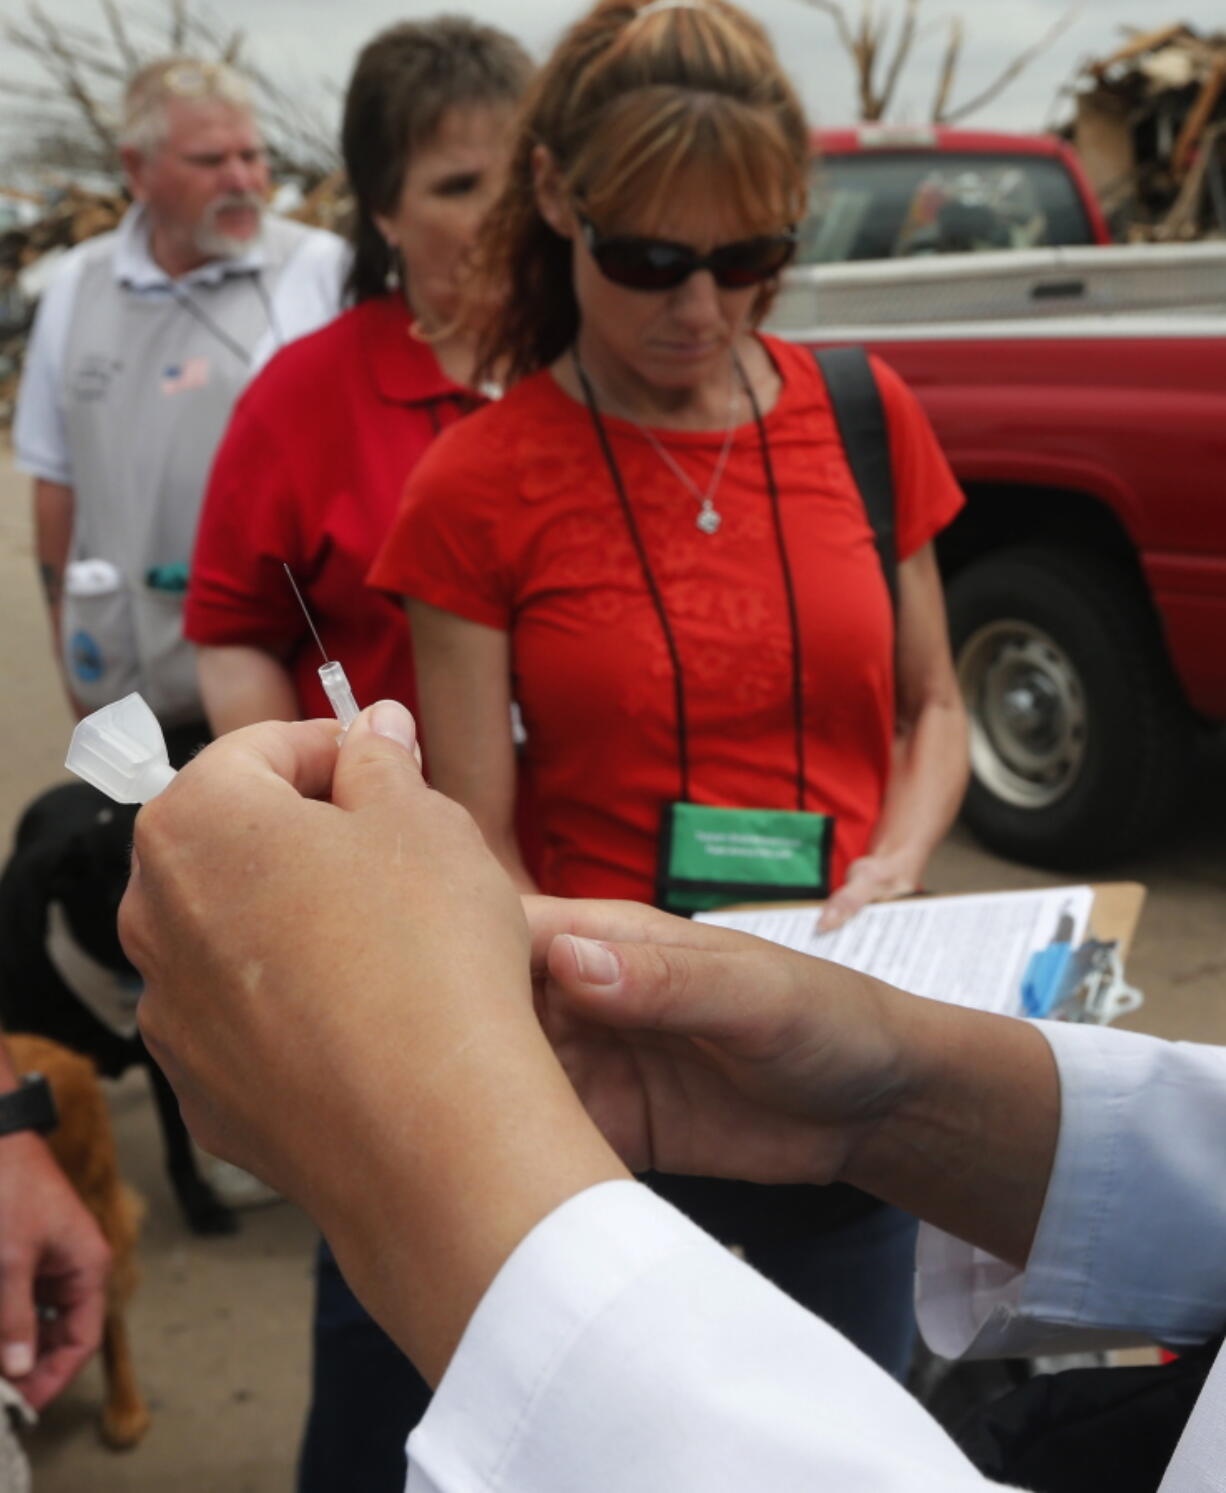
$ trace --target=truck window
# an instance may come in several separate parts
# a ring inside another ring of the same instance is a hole
[[[802,227],[797,263],[819,263],[1093,243],[1091,224],[1072,180],[1060,160],[1041,156],[918,152],[860,153],[816,159],[811,172],[809,212]]]

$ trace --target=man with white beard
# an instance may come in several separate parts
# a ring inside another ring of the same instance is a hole
[[[174,56],[142,67],[126,89],[121,143],[123,167],[133,204],[116,230],[71,250],[43,297],[29,349],[14,431],[17,464],[33,475],[37,552],[56,647],[72,704],[81,714],[139,688],[168,729],[175,758],[184,756],[207,735],[196,683],[194,651],[182,636],[181,613],[198,513],[213,454],[249,373],[254,348],[278,344],[335,312],[343,248],[336,236],[265,214],[269,177],[264,147],[245,81],[226,66]]]

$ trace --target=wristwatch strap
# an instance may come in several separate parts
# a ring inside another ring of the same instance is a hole
[[[23,1075],[18,1088],[0,1096],[0,1136],[24,1130],[33,1130],[44,1134],[55,1129],[60,1121],[51,1089],[43,1075],[36,1073]]]

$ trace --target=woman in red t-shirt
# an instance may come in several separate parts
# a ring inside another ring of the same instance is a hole
[[[391,523],[407,476],[437,434],[483,401],[474,391],[475,329],[460,313],[460,271],[477,226],[503,185],[513,112],[533,69],[526,52],[506,33],[458,17],[393,26],[363,48],[347,91],[341,144],[354,201],[352,262],[346,289],[353,306],[325,327],[282,348],[239,400],[214,464],[199,526],[185,614],[186,635],[199,645],[200,683],[211,727],[217,734],[255,720],[331,714],[316,672],[322,660],[283,569],[288,563],[330,655],[343,661],[359,703],[387,696],[415,704],[411,645],[402,606],[364,586],[365,575]]]
[[[460,268],[479,221],[502,187],[513,111],[533,69],[525,51],[507,34],[460,17],[393,26],[368,44],[357,60],[345,102],[342,147],[354,200],[354,251],[347,289],[355,304],[328,326],[280,350],[240,399],[214,465],[199,530],[185,617],[186,634],[198,644],[202,697],[217,734],[262,719],[331,714],[318,679],[319,653],[282,567],[288,564],[330,654],[342,661],[361,704],[389,696],[415,705],[411,647],[400,603],[364,587],[365,574],[391,523],[405,479],[438,433],[476,405],[474,331],[460,314]],[[311,1402],[298,1473],[298,1493],[361,1487],[367,1493],[402,1493],[406,1476],[405,1439],[429,1403],[429,1386],[351,1294],[329,1250],[322,1247],[317,1267]]]
[[[536,885],[550,894],[658,899],[683,908],[736,881],[731,901],[796,887],[833,892],[825,921],[848,917],[868,900],[912,891],[959,805],[967,770],[966,728],[950,659],[932,539],[962,500],[918,404],[887,367],[876,365],[897,489],[898,628],[874,542],[811,354],[754,332],[794,243],[808,169],[807,126],[762,28],[724,0],[604,1],[564,38],[540,79],[522,121],[508,189],[483,229],[481,262],[506,299],[485,345],[486,363],[510,376],[512,392],[441,438],[418,468],[371,581],[409,596],[422,720],[435,786],[465,804],[522,888],[533,887],[513,831],[518,776],[536,809]],[[911,1339],[912,1222],[848,1189],[769,1189],[695,1178],[656,1184],[898,1374],[905,1372]],[[521,708],[527,741],[517,755],[507,723],[512,698]]]

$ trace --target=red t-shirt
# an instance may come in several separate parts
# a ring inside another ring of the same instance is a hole
[[[293,342],[276,355],[240,398],[214,463],[200,521],[185,611],[185,635],[200,645],[255,645],[279,655],[291,670],[304,716],[332,714],[318,679],[319,654],[282,568],[288,562],[330,656],[342,662],[360,707],[387,696],[415,705],[414,675],[407,623],[400,600],[367,588],[365,576],[392,522],[408,475],[439,431],[479,401],[444,375],[430,347],[410,337],[411,318],[398,295],[364,301],[315,333]]]
[[[513,687],[529,735],[523,763],[540,833],[539,880],[550,894],[652,899],[662,810],[679,796],[679,759],[673,671],[662,630],[588,413],[542,372],[440,440],[416,470],[371,582],[512,635]],[[606,416],[609,435],[678,646],[687,695],[691,797],[714,806],[796,808],[792,649],[786,595],[756,425],[739,427],[715,502],[724,522],[713,537],[695,527],[698,505],[633,423]],[[808,349],[769,338],[763,339],[783,378],[782,393],[765,420],[799,613],[806,739],[806,808],[834,815],[833,885],[840,885],[849,861],[865,852],[882,804],[890,763],[894,713],[893,622],[889,597],[859,493],[854,486],[820,373]],[[887,411],[895,484],[899,559],[913,555],[955,516],[963,498],[917,401],[887,366],[874,364]],[[654,432],[702,490],[714,469],[725,433],[660,430]]]

